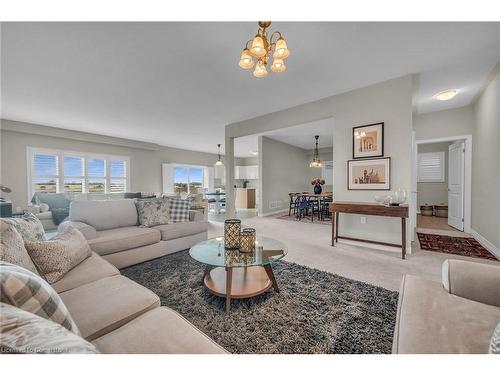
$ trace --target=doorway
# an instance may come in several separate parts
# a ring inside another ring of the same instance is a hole
[[[455,236],[464,233],[470,233],[471,207],[471,162],[472,158],[471,147],[471,135],[416,141],[414,151],[414,169],[413,189],[415,205],[413,215],[416,228],[424,230],[429,233],[444,234]]]

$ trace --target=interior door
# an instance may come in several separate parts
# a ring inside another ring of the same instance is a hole
[[[463,141],[458,141],[449,146],[449,156],[448,179],[448,225],[449,225],[461,231],[464,230],[464,165],[465,160],[464,156],[465,150],[465,145]]]

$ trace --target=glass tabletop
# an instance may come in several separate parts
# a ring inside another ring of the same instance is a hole
[[[189,253],[192,258],[207,265],[219,267],[239,267],[262,266],[270,264],[284,257],[287,253],[287,248],[285,244],[280,241],[270,238],[261,236],[257,236],[256,247],[254,251],[250,253],[244,253],[237,250],[225,250],[223,237],[212,238],[197,244],[190,249]]]

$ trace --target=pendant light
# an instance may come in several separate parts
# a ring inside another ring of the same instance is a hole
[[[311,161],[309,166],[312,168],[321,168],[322,165],[320,160],[319,155],[318,145],[319,135],[315,135],[315,147],[312,161]]]
[[[218,159],[215,163],[214,165],[217,166],[223,166],[223,162],[221,161],[220,148],[221,144],[216,145],[218,146]]]

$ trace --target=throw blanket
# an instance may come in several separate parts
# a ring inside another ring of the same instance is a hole
[[[69,216],[69,208],[71,201],[64,193],[34,193],[33,197],[31,202],[38,205],[44,203],[48,205],[50,210],[52,213],[52,217],[55,224],[58,225],[63,221]]]

